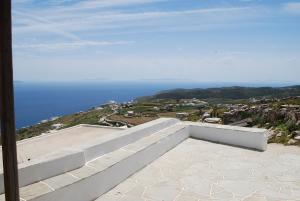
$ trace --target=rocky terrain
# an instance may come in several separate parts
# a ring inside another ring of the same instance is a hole
[[[80,124],[95,124],[104,126],[125,127],[131,127],[137,125],[162,117],[171,117],[180,119],[184,121],[188,121],[203,122],[248,127],[257,127],[269,129],[269,143],[281,143],[287,145],[300,145],[300,96],[292,96],[283,98],[260,98],[240,99],[232,101],[225,101],[216,102],[216,100],[211,101],[206,99],[201,99],[193,98],[189,99],[185,98],[181,99],[156,99],[138,100],[133,102],[119,103],[111,101],[106,104],[92,108],[87,111],[61,117],[57,117],[42,121],[38,124],[18,130],[18,140],[24,139],[65,128]]]
[[[269,142],[272,142],[288,144],[299,144],[300,140],[300,97],[288,97],[290,98],[276,99],[263,99],[259,101],[255,100],[249,101],[249,104],[244,104],[230,105],[226,107],[228,111],[224,112],[222,117],[224,124],[228,124],[241,126],[256,127],[263,127],[269,129]]]

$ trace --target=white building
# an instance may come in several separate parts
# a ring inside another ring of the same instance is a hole
[[[133,111],[127,111],[127,116],[129,117],[133,117],[135,114],[135,112]]]
[[[64,125],[65,124],[58,123],[56,124],[51,125],[51,128],[55,130],[57,130],[63,127]]]
[[[205,117],[204,122],[209,123],[218,124],[222,123],[222,119],[220,118],[206,118]]]
[[[188,117],[189,114],[185,112],[179,112],[181,113],[176,113],[176,118],[181,119]]]

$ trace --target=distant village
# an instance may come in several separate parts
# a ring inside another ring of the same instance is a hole
[[[208,100],[201,100],[196,98],[175,100],[171,99],[159,99],[148,101],[132,101],[121,103],[112,100],[104,104],[92,108],[87,111],[81,111],[75,114],[59,117],[54,117],[48,120],[42,120],[39,124],[29,127],[20,129],[19,132],[21,134],[19,138],[23,139],[45,133],[54,132],[57,130],[80,124],[94,124],[102,126],[121,127],[132,127],[162,117],[166,117],[177,118],[183,121],[189,121],[247,127],[257,127],[269,129],[269,142],[280,143],[288,145],[300,145],[300,96],[288,97],[280,99],[276,98],[271,99],[265,98],[258,99],[252,98],[248,100],[231,101],[235,103],[212,103]]]
[[[275,98],[271,99],[264,98],[258,99],[253,98],[252,99],[240,101],[244,103],[227,104],[212,104],[208,102],[194,98],[192,99],[168,100],[158,100],[150,102],[144,102],[132,101],[125,103],[118,103],[113,100],[101,107],[109,107],[112,111],[112,113],[104,118],[102,118],[99,124],[107,126],[125,126],[130,127],[136,125],[134,120],[137,119],[145,118],[146,121],[152,118],[167,117],[177,118],[184,121],[194,121],[206,123],[222,124],[234,126],[251,127],[260,127],[270,129],[270,134],[268,137],[271,142],[277,142],[291,145],[300,143],[300,97],[290,97],[279,99]]]

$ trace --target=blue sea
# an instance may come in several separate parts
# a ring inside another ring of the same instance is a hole
[[[206,83],[184,82],[156,82],[152,81],[150,82],[76,82],[68,83],[24,82],[15,82],[15,100],[16,122],[16,127],[19,128],[29,126],[37,123],[45,119],[58,116],[75,113],[79,111],[83,111],[95,106],[103,104],[111,100],[114,100],[118,102],[124,102],[132,100],[138,97],[152,95],[162,90],[165,90],[177,88],[204,88],[239,85],[242,86],[262,86],[265,84],[237,83]]]

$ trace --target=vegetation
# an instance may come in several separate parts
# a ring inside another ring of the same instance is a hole
[[[252,87],[228,87],[220,88],[198,89],[178,89],[159,92],[159,93],[153,96],[149,97],[144,97],[143,100],[156,99],[184,99],[195,98],[207,100],[214,100],[220,102],[243,99],[242,100],[251,98],[270,97],[274,98],[275,97],[281,98],[291,96],[300,96],[300,85],[296,85],[298,86],[280,87],[281,88],[263,87],[258,88]]]
[[[280,113],[283,105],[300,105],[300,98],[295,97],[278,99],[273,99],[273,97],[300,96],[300,86],[292,86],[294,87],[272,88],[257,88],[231,87],[215,89],[194,89],[188,90],[180,89],[162,92],[152,97],[144,97],[135,102],[122,105],[120,104],[112,106],[106,105],[102,109],[96,108],[91,109],[85,112],[81,112],[60,117],[54,120],[42,123],[17,130],[17,140],[22,140],[50,132],[51,130],[67,128],[80,124],[87,124],[117,126],[135,126],[162,117],[166,117],[179,118],[186,121],[202,121],[205,115],[209,114],[210,117],[220,117],[226,125],[235,122],[244,124],[245,120],[248,127],[252,126],[270,129],[277,133],[268,142],[288,144],[290,140],[294,138],[293,133],[300,130],[299,117],[291,119],[289,111],[282,116]],[[248,100],[255,97],[259,99],[259,97],[266,97],[257,102],[252,102]],[[231,106],[238,107],[244,107],[248,109],[239,109],[232,112]],[[61,128],[52,128],[56,124],[60,124]],[[197,99],[191,98],[198,98],[198,105],[193,103],[193,99],[197,104]],[[264,105],[261,109],[250,109],[253,108],[259,108]],[[299,114],[299,108],[295,114]],[[299,140],[296,143],[300,144]]]
[[[53,124],[61,124],[64,126],[61,128],[66,128],[74,126],[80,124],[92,124],[97,125],[99,120],[101,116],[103,116],[112,112],[109,108],[106,108],[102,110],[90,110],[86,112],[82,112],[61,117],[53,121],[49,121],[44,123],[39,123],[39,124],[24,128],[18,130],[17,133],[17,140],[21,140],[37,136],[47,132],[52,129],[53,128],[51,128]]]

